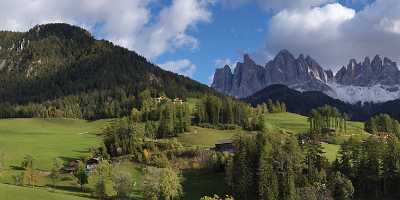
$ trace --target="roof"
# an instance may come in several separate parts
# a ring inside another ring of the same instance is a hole
[[[233,143],[233,140],[227,139],[223,140],[220,140],[216,141],[215,145],[216,144],[229,144]]]

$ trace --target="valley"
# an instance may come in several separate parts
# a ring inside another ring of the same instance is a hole
[[[328,93],[335,92],[331,84],[338,84],[342,87],[367,87],[379,84],[385,85],[384,90],[396,93],[396,78],[400,72],[395,70],[396,64],[388,59],[377,56],[371,61],[360,63],[354,60],[335,74],[322,68],[312,57],[300,55],[297,59],[287,50],[282,50],[265,67],[257,64],[245,53],[243,63],[239,62],[233,72],[228,65],[216,71],[211,87],[179,74],[164,70],[136,52],[95,37],[88,31],[80,27],[63,23],[36,25],[25,32],[4,31],[0,33],[0,193],[1,200],[37,199],[162,200],[250,200],[320,200],[325,199],[350,200],[396,198],[400,196],[396,186],[400,179],[400,122],[399,100],[395,96],[372,91],[373,95],[361,96],[364,101],[358,102],[358,92],[343,90],[346,95],[356,98],[350,101]],[[389,79],[381,78],[390,73]],[[382,96],[381,102],[375,96]]]
[[[90,199],[90,194],[78,191],[79,186],[71,175],[65,174],[54,190],[49,175],[54,158],[61,158],[65,164],[73,160],[90,156],[89,149],[99,146],[102,140],[101,131],[115,119],[90,121],[71,119],[36,119],[10,119],[0,120],[0,152],[4,155],[5,165],[0,174],[0,194],[8,194],[1,198],[7,200],[34,198],[49,199]],[[193,169],[183,171],[184,180],[183,184],[185,199],[200,199],[203,195],[226,194],[227,191],[223,174],[216,174]],[[214,147],[219,140],[230,140],[245,130],[220,130],[191,126],[191,131],[183,134],[177,138],[180,143],[187,148],[195,148],[208,149]],[[286,132],[294,135],[308,131],[307,117],[291,113],[271,113],[265,115],[266,129],[270,132]],[[14,177],[21,172],[20,165],[26,155],[31,155],[35,160],[35,166],[42,174],[34,188],[28,187],[14,186]],[[144,167],[141,163],[122,162],[122,168],[133,174],[134,179],[137,184],[135,195],[139,199],[143,198],[140,186],[143,176]],[[335,160],[340,145],[323,143],[323,147],[327,157],[331,162]],[[363,130],[362,124],[358,122],[349,122],[349,134],[360,136],[366,134]]]

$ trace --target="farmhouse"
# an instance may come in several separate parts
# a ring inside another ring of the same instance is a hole
[[[69,162],[67,166],[65,166],[60,170],[64,173],[68,173],[71,174],[75,173],[75,172],[78,168],[79,167],[79,163],[82,161],[78,160],[74,160],[70,162]]]
[[[169,100],[170,99],[164,96],[161,96],[153,99],[158,103],[164,102]]]
[[[183,104],[184,101],[183,100],[179,98],[175,98],[173,101],[174,104]]]
[[[218,141],[217,141],[214,148],[213,149],[214,151],[221,152],[232,152],[234,151],[234,147],[233,142],[232,140],[220,140]]]
[[[62,173],[67,173],[72,174],[76,172],[78,170],[80,163],[84,163],[80,160],[73,160],[66,166],[64,166],[61,170]],[[88,172],[90,172],[94,169],[96,168],[99,163],[101,159],[98,157],[88,159],[85,163],[85,167]]]
[[[185,102],[182,99],[178,98],[178,97],[172,100],[165,96],[159,96],[161,97],[153,98],[157,103],[170,102],[172,101],[172,103],[177,104],[182,104]]]
[[[100,161],[100,158],[98,157],[94,157],[96,158],[90,158],[90,159],[86,161],[86,168],[89,172],[96,168]]]

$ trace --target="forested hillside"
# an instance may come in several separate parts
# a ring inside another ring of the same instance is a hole
[[[62,115],[66,117],[74,117],[91,119],[109,117],[117,117],[128,114],[135,105],[140,92],[146,89],[154,96],[166,95],[171,98],[176,97],[183,98],[197,96],[214,92],[208,87],[190,79],[161,69],[136,53],[115,45],[105,40],[97,40],[88,32],[84,29],[66,24],[48,24],[36,26],[27,32],[23,33],[17,32],[0,32],[0,100],[2,104],[0,113],[1,117],[29,117],[45,115]]]
[[[319,91],[309,91],[301,92],[290,88],[284,85],[271,85],[259,91],[253,95],[243,99],[245,101],[255,106],[267,102],[269,99],[275,101],[280,101],[285,103],[288,111],[304,115],[310,115],[311,110],[320,106],[329,105],[335,107],[340,111],[346,113],[351,120],[364,121],[371,117],[381,113],[385,113],[399,120],[400,116],[398,108],[400,104],[400,100],[395,100],[382,103],[376,103],[368,102],[353,104],[346,103],[340,100],[331,97]]]
[[[348,113],[352,119],[363,120],[368,118],[368,112],[364,112],[360,106],[348,104],[337,99],[334,99],[321,92],[316,91],[304,92],[300,92],[296,90],[291,89],[284,85],[271,85],[258,92],[253,95],[246,98],[243,100],[253,105],[257,105],[267,101],[269,99],[276,101],[280,101],[285,103],[288,111],[304,115],[309,115],[312,109],[322,106],[327,105],[333,106],[337,108],[342,112]]]

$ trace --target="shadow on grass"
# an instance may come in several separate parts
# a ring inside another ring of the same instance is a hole
[[[62,191],[68,192],[69,196],[70,195],[87,198],[93,198],[90,194],[88,190],[86,189],[85,188],[83,192],[79,186],[63,186],[57,185],[55,186],[48,184],[45,186],[50,189],[54,189]],[[52,192],[56,192],[58,191],[54,191]]]
[[[61,156],[59,157],[63,162],[67,163],[71,163],[70,162],[78,159],[80,158],[75,158],[69,157]]]
[[[11,165],[10,168],[10,169],[15,170],[21,171],[26,169],[20,166]]]
[[[225,183],[224,173],[218,173],[210,171],[204,170],[184,170],[183,173],[184,181],[183,185],[184,193],[184,199],[200,199],[201,197],[206,195],[211,196],[215,194],[222,196],[228,193],[227,187]]]

